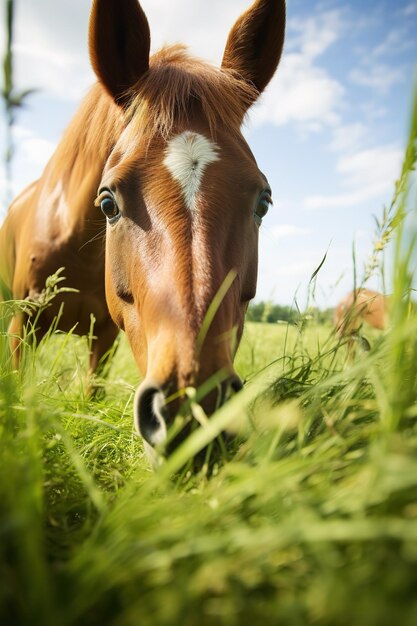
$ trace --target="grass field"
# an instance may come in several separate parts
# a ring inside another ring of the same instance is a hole
[[[385,369],[393,357],[390,335],[374,341],[371,353],[359,353],[352,365],[345,365],[346,349],[342,345],[336,353],[331,329],[310,325],[301,332],[295,327],[248,324],[237,362],[240,373],[247,378],[246,390],[214,417],[213,422],[231,421],[243,439],[232,460],[214,468],[213,475],[183,473],[181,452],[155,475],[149,471],[139,439],[132,433],[131,402],[137,375],[127,344],[122,342],[111,367],[105,400],[92,402],[85,396],[87,340],[57,335],[41,346],[34,358],[29,354],[22,372],[3,373],[0,389],[1,433],[1,624],[309,624],[414,624],[417,617],[417,442],[415,405],[412,401],[399,422],[394,424],[394,405],[401,397],[390,397],[392,373]]]
[[[415,211],[415,189],[410,191],[409,173],[416,164],[417,111],[415,107],[410,145],[394,202],[381,221],[381,247],[396,233],[395,273],[391,329],[383,334],[370,334],[371,351],[365,353],[358,344],[354,358],[347,359],[346,347],[337,343],[330,329],[309,323],[298,326],[248,324],[236,365],[246,388],[212,416],[154,473],[150,471],[140,441],[132,429],[132,397],[139,378],[124,339],[102,384],[107,396],[93,401],[87,395],[87,340],[54,334],[35,351],[27,346],[21,367],[14,371],[8,355],[4,328],[0,335],[0,621],[1,625],[215,626],[278,625],[415,626],[417,617],[417,318],[410,314],[413,278],[413,256],[417,235],[416,221],[403,221],[406,206]],[[194,474],[186,463],[226,428],[236,431],[238,446],[226,457]]]

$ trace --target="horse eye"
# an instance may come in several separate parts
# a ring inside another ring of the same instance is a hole
[[[260,225],[263,219],[267,213],[269,209],[269,207],[272,203],[271,191],[266,189],[261,195],[258,201],[258,204],[254,212],[255,221]]]
[[[119,209],[115,200],[113,196],[105,194],[99,200],[99,204],[101,209],[103,213],[110,222],[115,221],[119,217],[120,213]]]

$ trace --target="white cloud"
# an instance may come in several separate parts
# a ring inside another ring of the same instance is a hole
[[[400,53],[413,47],[414,43],[408,36],[406,27],[392,29],[387,35],[385,39],[372,50],[371,54],[375,58],[386,56],[390,58],[394,55]]]
[[[29,0],[21,0],[17,5],[16,34],[16,72],[17,84],[22,88],[36,88],[56,97],[68,100],[75,100],[81,97],[92,80],[92,73],[89,66],[87,51],[87,26],[89,5],[82,0],[74,0],[70,2],[60,2],[58,7],[57,3],[50,0],[37,0],[36,4]]]
[[[288,30],[293,33],[292,38],[288,44],[291,47],[300,47],[302,55],[311,60],[314,60],[328,50],[331,45],[337,41],[341,33],[343,26],[342,11],[338,10],[330,10],[321,12],[304,20],[296,19],[288,21]]]
[[[55,143],[46,140],[29,130],[21,126],[15,126],[13,131],[15,152],[15,156],[12,169],[13,179],[11,185],[6,181],[3,168],[4,167],[0,167],[0,224],[5,216],[8,202],[13,198],[27,185],[29,181],[39,177],[55,148]],[[0,135],[0,146],[2,137]]]
[[[51,54],[51,50],[47,44],[34,47],[33,45],[17,44],[15,48],[17,57],[17,83],[25,88],[33,88],[37,91],[42,91],[64,100],[79,100],[85,93],[88,87],[95,81],[92,73],[84,60],[76,55],[57,50]]]
[[[300,280],[305,280],[309,278],[314,271],[318,265],[317,260],[312,258],[308,259],[308,260],[304,258],[302,261],[298,261],[293,263],[287,263],[277,267],[273,269],[272,275],[277,278],[289,277],[293,278],[297,278]]]
[[[5,218],[9,202],[14,198],[21,189],[14,179],[11,183],[7,181],[4,172],[0,169],[0,227],[4,218]]]
[[[385,14],[383,26],[383,35],[378,37],[378,43],[370,45],[365,37],[356,51],[360,59],[359,65],[350,71],[349,78],[354,84],[369,88],[385,94],[395,85],[403,82],[406,76],[406,64],[400,55],[406,52],[410,53],[416,44],[414,32],[411,34],[413,27],[411,16],[417,9],[417,3],[414,2],[403,9],[390,16],[392,23],[387,21],[387,15]],[[379,18],[379,29],[381,29],[382,14]]]
[[[296,237],[305,235],[309,233],[308,229],[298,227],[298,226],[291,224],[280,224],[272,227],[273,228],[268,229],[267,233],[272,236],[273,239],[280,239],[290,237]]]
[[[364,124],[360,122],[350,124],[342,125],[333,129],[333,134],[332,139],[328,146],[330,150],[335,152],[350,153],[353,151],[358,150],[362,145],[367,133],[367,130]]]
[[[342,11],[329,11],[320,13],[305,20],[290,21],[288,26],[290,33],[282,63],[275,78],[252,113],[254,126],[269,122],[279,125],[294,122],[301,125],[303,129],[312,132],[317,132],[325,125],[335,125],[339,119],[338,111],[344,91],[340,82],[336,80],[322,67],[317,64],[317,59],[337,41],[342,32]]]
[[[276,80],[272,83],[258,105],[257,104],[251,114],[251,118],[255,126],[269,122],[279,125],[294,122],[304,125],[309,124],[314,124],[313,129],[318,130],[324,125],[335,124],[339,118],[337,111],[344,90],[341,84],[329,76],[326,71],[311,64],[309,59],[301,54],[288,54],[284,59]]]
[[[152,51],[159,49],[162,45],[181,42],[190,47],[190,52],[216,64],[220,64],[229,32],[238,18],[249,6],[248,0],[212,0],[208,2],[204,0],[160,0],[140,0],[149,22],[151,31]]]
[[[342,208],[360,206],[372,200],[381,199],[388,194],[393,191],[395,181],[398,176],[403,156],[403,151],[397,147],[388,145],[372,149],[362,150],[342,157],[337,161],[336,171],[344,177],[344,184],[348,189],[338,194],[309,196],[304,201],[304,208],[309,209]]]
[[[56,146],[56,144],[37,136],[31,131],[25,128],[18,126],[14,127],[14,134],[16,142],[16,147],[19,152],[19,158],[23,160],[29,161],[30,165],[34,166],[40,170],[44,167],[54,151]]]
[[[405,17],[409,17],[413,15],[417,14],[417,3],[415,2],[411,2],[402,9],[401,14]]]
[[[348,208],[358,206],[380,195],[386,191],[387,187],[386,183],[381,183],[381,184],[364,188],[348,193],[344,193],[332,195],[315,195],[307,197],[304,202],[305,208],[314,210],[319,209],[325,209]]]
[[[376,103],[374,99],[370,99],[370,100],[362,103],[359,108],[360,112],[364,114],[368,120],[374,122],[386,118],[389,114],[389,108],[377,103]]]
[[[12,190],[9,183],[8,183],[2,170],[0,170],[0,226],[6,214],[7,206],[9,200],[12,196]]]
[[[367,185],[371,186],[379,184],[385,181],[390,187],[398,175],[403,157],[403,150],[394,145],[388,145],[376,148],[363,150],[348,156],[342,157],[337,164],[337,171],[346,176],[348,184],[353,185],[363,186]]]
[[[357,241],[366,239],[368,242],[370,235],[370,233],[369,232],[362,229],[358,229],[360,230],[356,230],[354,234],[354,239],[355,243]]]
[[[393,85],[403,82],[405,76],[404,69],[399,67],[394,67],[384,64],[368,64],[362,68],[354,68],[349,75],[350,80],[356,84],[374,89],[383,93],[387,93]]]

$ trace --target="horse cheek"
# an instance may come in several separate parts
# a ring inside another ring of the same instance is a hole
[[[125,327],[124,323],[123,308],[121,300],[117,297],[111,270],[111,262],[108,257],[112,255],[106,254],[105,273],[105,286],[106,300],[110,315],[116,325],[123,331]]]

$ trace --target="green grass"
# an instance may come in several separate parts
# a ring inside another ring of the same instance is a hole
[[[415,624],[417,605],[414,590],[417,583],[417,437],[413,404],[394,430],[381,419],[387,408],[383,387],[391,357],[388,335],[351,365],[342,367],[347,351],[341,346],[337,367],[325,370],[317,338],[325,345],[329,329],[306,327],[300,340],[298,329],[249,323],[238,360],[241,373],[248,378],[246,390],[212,420],[231,420],[243,439],[233,459],[215,469],[212,476],[178,474],[181,458],[155,475],[149,471],[139,439],[132,432],[131,403],[137,376],[127,344],[122,342],[111,369],[106,400],[93,403],[85,397],[86,340],[57,336],[44,343],[22,373],[10,372],[1,379],[0,409],[2,416],[0,557],[2,622],[29,624],[249,624],[256,623],[391,624],[394,618],[403,624]],[[255,377],[253,367],[263,367],[268,354],[264,344],[270,345],[269,367]],[[251,348],[260,348],[254,361]],[[327,349],[336,347],[330,337]]]
[[[371,350],[365,353],[358,344],[355,357],[348,360],[346,347],[337,343],[330,329],[303,322],[298,326],[248,324],[237,360],[237,369],[246,382],[244,390],[212,416],[207,426],[199,429],[154,473],[150,471],[139,439],[132,430],[132,398],[139,378],[124,338],[103,383],[106,397],[94,402],[87,396],[87,340],[54,333],[35,350],[25,345],[22,366],[15,372],[8,359],[4,327],[0,334],[0,621],[4,625],[125,626],[243,626],[255,624],[369,626],[416,625],[417,614],[417,320],[410,307],[413,274],[412,257],[417,231],[403,232],[403,213],[416,210],[408,176],[416,161],[417,107],[409,148],[395,201],[382,222],[397,233],[392,329],[383,334],[369,333]],[[193,474],[186,463],[226,428],[236,431],[239,443],[229,457]]]

